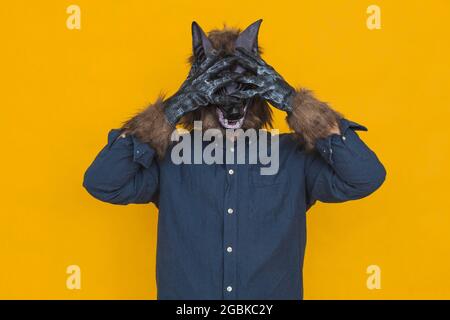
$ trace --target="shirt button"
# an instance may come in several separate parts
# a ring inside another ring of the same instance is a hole
[[[225,289],[229,292],[233,291],[232,290],[232,287],[230,286],[229,286]]]
[[[232,248],[233,247],[227,247],[227,252],[231,253],[233,251]]]
[[[344,140],[345,142],[346,138],[345,136],[344,136],[342,136],[342,140]]]
[[[226,211],[230,214],[231,214],[235,211],[231,208],[230,208]]]
[[[231,152],[234,152],[235,149],[232,147],[230,149]]]
[[[231,169],[228,171],[229,175],[233,175],[234,174],[234,170],[232,169]]]

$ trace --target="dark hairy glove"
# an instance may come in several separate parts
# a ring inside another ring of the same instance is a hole
[[[258,56],[241,47],[237,47],[235,51],[235,56],[238,58],[237,63],[254,74],[243,76],[237,79],[237,82],[251,85],[251,88],[233,94],[233,96],[241,98],[249,98],[255,96],[259,96],[266,100],[275,107],[288,113],[292,111],[292,103],[295,93],[295,89],[289,85],[277,71]]]
[[[219,89],[234,81],[240,75],[230,72],[229,70],[237,58],[232,56],[220,58],[216,55],[211,54],[202,62],[194,63],[187,78],[176,93],[164,102],[165,106],[164,112],[169,123],[176,124],[182,116],[201,107],[211,104],[225,104],[237,102],[240,98],[216,94]]]

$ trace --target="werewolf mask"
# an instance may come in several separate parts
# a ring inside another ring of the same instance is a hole
[[[199,64],[204,61],[209,57],[215,54],[225,57],[233,52],[235,48],[240,47],[245,49],[253,53],[258,54],[258,33],[262,20],[258,20],[249,26],[243,31],[239,33],[235,39],[226,39],[229,40],[221,43],[211,41],[199,25],[195,22],[192,23],[192,32],[193,54],[191,61],[194,64]],[[237,129],[243,126],[247,111],[249,107],[253,102],[254,97],[235,99],[230,102],[216,105],[215,110],[219,121],[222,127],[229,129]],[[232,82],[218,89],[217,94],[223,96],[224,98],[232,96],[242,90],[247,89],[252,85]],[[236,74],[240,74],[244,75],[248,72],[241,66],[236,64],[230,71]]]
[[[307,151],[313,151],[317,140],[328,136],[342,117],[339,113],[330,108],[327,104],[316,99],[309,90],[302,88],[295,90],[270,66],[265,63],[260,56],[261,50],[258,44],[258,33],[261,20],[252,24],[243,31],[233,28],[214,29],[206,35],[196,22],[192,23],[193,54],[189,60],[192,66],[188,78],[174,95],[165,100],[163,96],[153,104],[124,123],[122,127],[123,133],[135,135],[142,141],[151,145],[156,151],[159,158],[163,159],[176,124],[189,131],[194,129],[194,121],[202,121],[202,130],[231,128],[254,129],[272,128],[272,111],[269,104],[286,112],[288,125],[295,132],[294,136]],[[238,77],[231,80],[217,70],[227,71]],[[211,57],[220,59],[203,69]],[[239,63],[230,63],[230,56],[238,59]],[[254,75],[246,75],[247,72]],[[215,94],[219,88],[219,94]]]

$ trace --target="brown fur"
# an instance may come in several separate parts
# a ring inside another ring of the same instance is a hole
[[[306,89],[299,89],[294,97],[293,106],[293,111],[286,117],[289,127],[294,131],[295,136],[302,145],[304,145],[305,150],[310,151],[314,149],[315,142],[319,139],[327,137],[331,131],[339,123],[338,119],[342,118],[342,115],[328,106],[327,103],[320,101],[313,96],[312,92]]]
[[[139,138],[142,142],[147,143],[154,148],[159,158],[162,159],[165,154],[170,141],[170,136],[175,128],[167,120],[164,113],[163,97],[160,97],[156,102],[124,123],[122,127],[124,133],[134,135]]]
[[[242,128],[243,130],[252,128],[256,129],[267,128],[273,128],[273,124],[272,111],[266,101],[257,98],[256,97],[248,107]],[[224,130],[219,121],[216,112],[216,106],[210,105],[211,106],[204,107],[187,114],[180,120],[179,124],[184,128],[190,131],[193,127],[194,121],[202,121],[202,126],[203,130],[212,129],[217,129]]]
[[[170,136],[175,128],[168,123],[165,117],[163,110],[164,106],[163,97],[160,97],[155,103],[125,122],[122,128],[125,133],[136,135],[142,141],[147,143],[155,149],[160,159],[163,158],[170,143]],[[258,99],[254,99],[253,103],[248,107],[246,117],[243,125],[243,129],[253,128],[257,129],[262,128],[272,128],[272,112],[268,104],[264,100]],[[180,126],[188,130],[193,129],[193,122],[201,119],[204,130],[212,128],[222,129],[216,114],[215,106],[211,105],[209,106],[200,108],[192,112],[185,115],[179,122]],[[234,43],[240,32],[239,29],[225,27],[221,30],[212,30],[207,34],[215,50],[224,54],[231,54],[234,50]],[[188,61],[192,64],[194,58],[191,56]],[[257,49],[261,52],[261,48]]]
[[[313,150],[316,141],[329,135],[331,130],[342,116],[337,112],[330,108],[327,104],[316,99],[308,89],[298,89],[293,104],[293,110],[286,119],[295,136],[308,152]],[[170,136],[175,128],[167,122],[163,110],[164,106],[163,97],[160,97],[155,103],[123,124],[123,130],[127,133],[135,135],[144,142],[150,144],[156,151],[160,159],[164,157],[170,142]],[[272,111],[267,102],[259,98],[254,98],[252,103],[248,108],[242,129],[249,129],[272,128]],[[212,105],[195,110],[187,114],[178,123],[187,130],[192,130],[194,121],[202,121],[204,131],[213,128],[222,129],[216,114],[216,106]],[[234,50],[234,42],[241,31],[238,29],[226,27],[220,30],[216,29],[209,32],[208,36],[214,48],[219,52],[230,55]],[[191,55],[188,61],[192,64],[194,59]],[[261,47],[257,48],[261,54]]]

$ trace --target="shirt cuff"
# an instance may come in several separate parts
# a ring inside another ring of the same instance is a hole
[[[332,134],[325,138],[318,139],[315,144],[316,149],[327,162],[331,165],[334,163],[333,158],[333,149],[336,144],[340,144],[340,145],[344,144],[347,138],[348,130],[354,130],[368,131],[368,129],[364,126],[355,122],[342,118],[339,123],[340,130],[341,134]]]
[[[117,142],[124,143],[127,145],[132,145],[133,155],[133,161],[141,165],[146,168],[149,168],[152,162],[155,155],[155,150],[146,143],[141,142],[136,136],[122,134],[121,129],[114,129],[109,132],[108,137],[108,146],[109,148]]]

